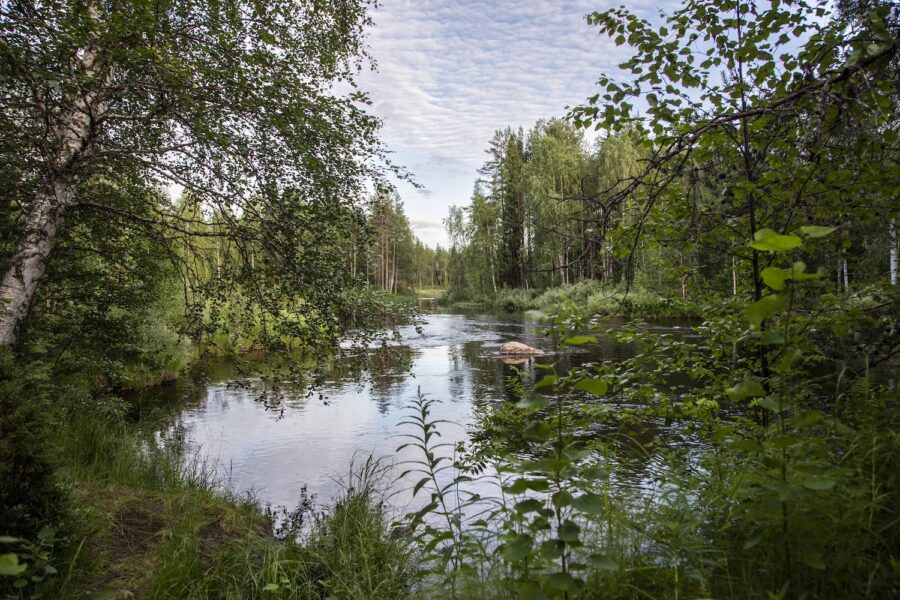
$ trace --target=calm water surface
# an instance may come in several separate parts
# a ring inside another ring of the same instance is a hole
[[[535,360],[545,363],[560,362],[560,368],[589,361],[616,360],[630,355],[631,349],[608,342],[555,355],[551,339],[542,336],[540,324],[519,314],[429,313],[420,334],[414,327],[402,328],[402,344],[386,350],[373,351],[366,370],[349,360],[339,365],[313,395],[299,389],[279,390],[283,400],[275,408],[260,400],[261,392],[272,389],[271,383],[250,373],[249,386],[236,387],[237,374],[229,365],[213,365],[204,386],[193,390],[169,425],[158,433],[160,438],[182,442],[190,454],[210,464],[228,488],[239,493],[251,492],[264,504],[289,508],[296,505],[304,488],[322,503],[337,495],[353,461],[360,462],[370,454],[390,462],[399,474],[402,461],[417,457],[413,450],[396,451],[405,440],[399,435],[410,430],[399,427],[419,389],[428,397],[440,400],[431,416],[453,422],[441,426],[442,442],[465,442],[481,405],[511,400],[507,379],[515,371],[497,355],[501,343],[516,340],[545,350],[548,354]],[[419,503],[410,499],[410,482],[394,482],[392,503],[401,510]],[[665,331],[688,332],[687,323],[648,326]],[[657,427],[635,434],[655,436],[667,434]],[[534,374],[534,361],[518,366]]]

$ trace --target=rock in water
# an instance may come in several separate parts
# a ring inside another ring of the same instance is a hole
[[[519,342],[506,342],[500,348],[500,354],[506,356],[540,356],[544,354],[542,350],[534,348]]]

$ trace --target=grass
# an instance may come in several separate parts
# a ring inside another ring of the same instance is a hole
[[[599,282],[589,280],[548,290],[535,299],[530,308],[553,312],[565,303],[571,303],[581,312],[589,315],[651,318],[672,317],[687,317],[696,316],[692,308],[680,299],[665,297],[645,288],[633,288],[627,291],[623,287],[613,288],[603,287]]]
[[[208,465],[180,454],[173,448],[154,445],[136,427],[121,420],[91,414],[73,417],[60,431],[57,448],[61,482],[69,491],[71,509],[52,560],[59,575],[41,584],[45,597],[110,599],[127,597],[157,599],[223,598],[356,599],[403,597],[412,579],[412,561],[409,542],[391,534],[379,489],[380,466],[372,461],[352,467],[341,495],[327,508],[296,513],[277,537],[273,532],[271,515],[250,497],[239,497],[221,488]]]
[[[668,298],[645,288],[634,287],[626,292],[624,287],[609,287],[596,280],[587,280],[576,283],[564,285],[542,291],[517,288],[502,288],[495,293],[464,296],[451,292],[447,296],[453,307],[463,309],[491,309],[515,312],[533,309],[549,312],[555,312],[565,305],[571,305],[582,314],[609,317],[637,317],[642,318],[687,317],[697,316],[695,310],[687,303],[678,298]]]
[[[416,297],[421,298],[435,298],[441,301],[446,296],[447,292],[447,288],[417,288],[414,293]]]

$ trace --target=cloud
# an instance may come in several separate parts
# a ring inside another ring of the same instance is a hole
[[[465,202],[476,178],[475,170],[485,159],[484,151],[495,130],[509,126],[530,128],[537,119],[565,115],[565,106],[579,104],[596,92],[595,83],[602,72],[615,75],[630,51],[599,35],[597,29],[586,24],[586,14],[621,4],[621,0],[385,0],[373,13],[374,25],[369,32],[370,51],[378,66],[377,72],[364,72],[359,85],[371,95],[373,112],[383,119],[382,140],[434,195],[424,194],[406,205],[411,217],[435,222],[445,215],[449,204]],[[646,18],[653,18],[660,3],[648,0],[629,1],[629,9]]]
[[[418,231],[433,230],[444,230],[444,225],[440,222],[418,220],[414,220],[410,221],[410,225],[413,229]]]

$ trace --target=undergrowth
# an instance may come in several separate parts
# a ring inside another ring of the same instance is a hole
[[[322,509],[305,506],[274,534],[272,514],[250,497],[235,495],[221,486],[210,464],[184,453],[178,444],[166,444],[145,433],[147,423],[131,424],[121,414],[121,402],[111,398],[101,403],[107,410],[89,410],[83,405],[61,413],[53,453],[59,485],[68,492],[71,508],[47,518],[40,532],[4,538],[4,549],[21,572],[0,579],[0,598],[112,598],[131,597],[161,599],[214,598],[283,598],[287,599],[368,598],[398,598],[410,586],[411,554],[407,539],[390,532],[385,505],[381,496],[383,467],[371,460],[351,467],[341,494]]]
[[[495,293],[463,294],[451,289],[445,300],[457,308],[488,308],[501,311],[516,312],[533,309],[552,314],[564,309],[574,309],[585,316],[656,318],[669,317],[695,317],[699,311],[684,299],[664,296],[642,287],[635,287],[627,289],[623,286],[610,287],[597,280],[585,280],[577,283],[563,285],[545,290],[502,288]]]

